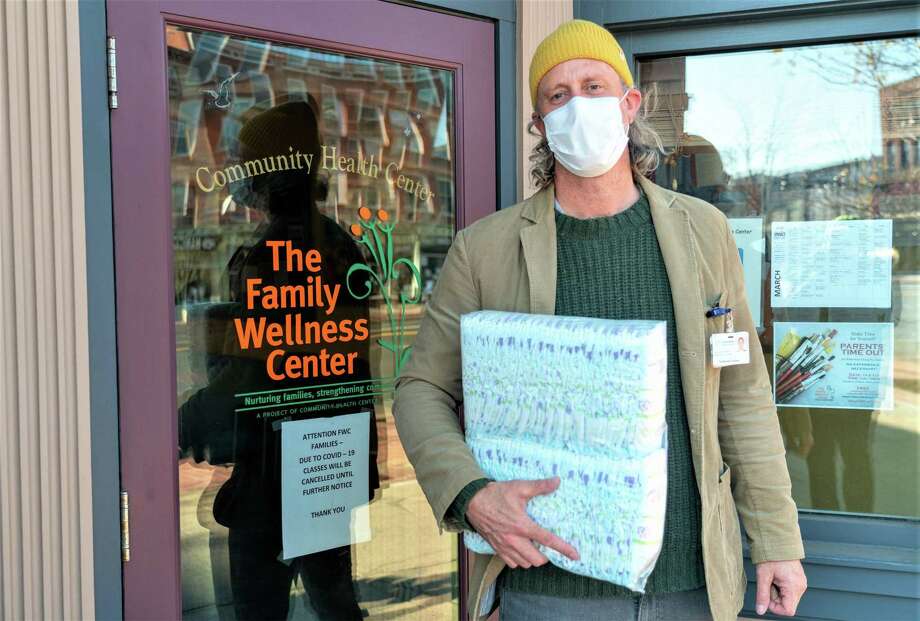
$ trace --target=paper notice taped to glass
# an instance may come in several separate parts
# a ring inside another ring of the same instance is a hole
[[[771,303],[774,308],[784,307],[813,308],[825,307],[864,308],[889,308],[891,304],[892,256],[892,220],[846,220],[803,222],[776,222],[772,223]]]
[[[331,417],[285,422],[281,425],[282,440],[282,558],[286,560],[307,554],[371,540],[368,506],[369,436],[368,411]]]
[[[784,407],[861,409],[866,410],[892,410],[894,406],[894,332],[892,323],[802,322],[775,322],[774,327],[774,387],[775,403]]]

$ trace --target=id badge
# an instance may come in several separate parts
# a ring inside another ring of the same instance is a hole
[[[750,361],[749,334],[745,332],[730,332],[713,334],[710,338],[711,358],[713,367],[718,368],[740,364],[748,364]]]

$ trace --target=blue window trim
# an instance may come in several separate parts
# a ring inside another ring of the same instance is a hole
[[[636,61],[668,56],[757,49],[918,34],[916,3],[910,0],[799,0],[713,0],[690,3],[650,0],[574,0],[575,17],[603,24],[617,37],[636,76]],[[914,619],[920,606],[920,524],[917,520],[800,511],[799,521],[806,549],[805,565],[810,587],[799,608],[797,619],[832,620],[883,619],[887,621]],[[746,548],[746,567],[750,582],[742,615],[754,618],[754,569]]]
[[[106,6],[104,0],[81,0],[79,4],[80,58],[82,85],[82,110],[87,266],[90,397],[91,408],[93,513],[94,587],[96,618],[102,621],[122,619],[122,577],[119,506],[120,478],[118,414],[116,324],[109,112],[106,91]],[[403,2],[423,9],[448,11],[495,22],[496,87],[495,91],[497,188],[496,209],[517,202],[516,63],[516,0],[427,0],[423,2]]]

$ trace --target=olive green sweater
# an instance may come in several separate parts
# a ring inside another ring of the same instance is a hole
[[[582,219],[556,212],[557,274],[555,314],[625,320],[661,320],[667,323],[668,358],[666,416],[668,427],[668,477],[664,539],[661,553],[646,586],[646,593],[661,593],[695,589],[705,585],[701,546],[701,506],[691,455],[689,433],[682,391],[674,315],[670,287],[646,197],[638,185],[641,197],[626,210],[612,216]],[[634,594],[628,588],[577,575],[547,563],[543,567],[524,569],[505,569],[500,577],[502,589],[564,597],[614,597]],[[465,518],[466,509],[473,496],[489,482],[481,478],[464,488],[451,506],[450,516],[472,530]]]

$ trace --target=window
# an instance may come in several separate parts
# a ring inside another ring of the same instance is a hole
[[[670,154],[655,173],[656,183],[706,200],[729,216],[743,260],[747,293],[772,378],[795,499],[800,509],[920,518],[918,459],[920,424],[918,413],[920,321],[920,197],[917,184],[920,163],[906,155],[920,137],[920,41],[916,37],[662,58],[638,62],[639,87],[647,97],[654,86],[658,100],[652,119]]]

